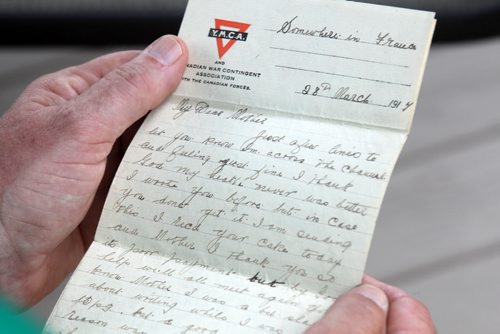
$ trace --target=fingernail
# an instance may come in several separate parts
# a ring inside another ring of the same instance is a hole
[[[175,63],[183,54],[183,50],[181,45],[177,38],[171,35],[167,35],[161,37],[154,42],[146,48],[146,52],[151,56],[157,60],[164,65],[171,65]]]
[[[368,284],[364,284],[359,287],[352,290],[369,299],[379,306],[384,312],[385,313],[387,313],[388,309],[388,299],[385,293],[380,289],[374,286]]]

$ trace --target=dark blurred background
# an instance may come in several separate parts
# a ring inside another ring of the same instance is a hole
[[[435,11],[438,20],[433,46],[431,50],[412,130],[390,182],[377,224],[367,267],[367,272],[389,283],[402,287],[422,300],[430,309],[440,333],[465,334],[473,333],[490,334],[500,333],[500,116],[500,0],[372,0],[368,2]],[[28,84],[39,75],[77,64],[118,49],[140,49],[162,34],[177,33],[187,1],[183,0],[0,0],[0,117]],[[43,322],[47,319],[61,291],[63,285],[29,311]]]

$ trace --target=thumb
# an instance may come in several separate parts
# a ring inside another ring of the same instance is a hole
[[[152,109],[157,106],[174,91],[181,79],[187,63],[187,49],[184,43],[177,37],[171,35],[167,35],[159,38],[133,59],[109,72],[86,91],[72,101],[72,107],[78,119],[76,123],[83,132],[93,136],[92,140],[115,141],[126,129]]]
[[[314,324],[306,333],[309,334],[324,334],[328,333],[343,334],[361,333],[366,334],[378,334],[385,333],[386,320],[388,309],[388,299],[385,293],[380,289],[374,286],[366,284],[351,290],[340,297],[336,301],[319,321]]]

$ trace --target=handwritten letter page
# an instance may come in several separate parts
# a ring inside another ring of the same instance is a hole
[[[108,195],[95,240],[66,287],[46,327],[60,333],[120,332],[125,333],[154,333],[162,331],[184,333],[300,333],[317,320],[336,297],[360,282],[377,216],[389,178],[409,130],[434,25],[433,14],[346,2],[298,1],[240,1],[190,0],[180,35],[186,40],[192,58],[178,92],[148,116],[125,155]]]

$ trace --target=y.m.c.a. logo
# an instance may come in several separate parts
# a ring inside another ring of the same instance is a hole
[[[250,24],[219,19],[215,19],[215,28],[210,28],[208,36],[211,37],[216,38],[218,53],[220,60],[224,56],[231,47],[238,41],[247,41],[248,33],[246,32],[250,26]]]

